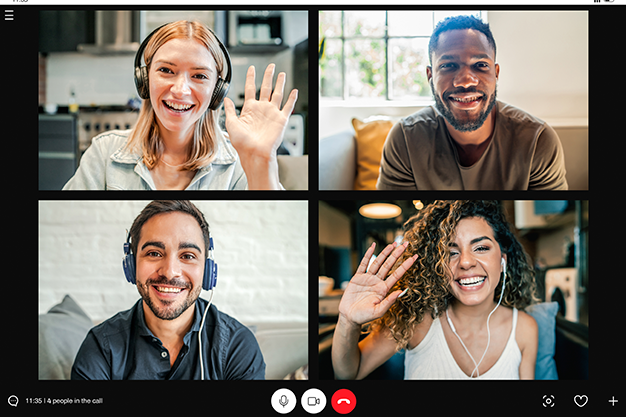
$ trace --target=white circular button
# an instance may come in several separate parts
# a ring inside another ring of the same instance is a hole
[[[296,397],[294,393],[288,389],[283,388],[278,390],[272,395],[271,402],[272,406],[276,412],[282,414],[286,414],[290,412],[295,408],[297,401]]]
[[[301,404],[304,410],[312,414],[316,414],[320,412],[325,408],[327,400],[323,392],[318,389],[313,388],[308,390],[302,395],[301,400]]]

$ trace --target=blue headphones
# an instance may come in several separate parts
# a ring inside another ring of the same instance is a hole
[[[208,247],[209,256],[206,260],[204,272],[202,288],[207,291],[211,290],[216,286],[217,276],[217,265],[212,258],[212,252],[214,248],[213,240],[209,235],[209,249]],[[136,267],[135,256],[132,254],[130,246],[130,234],[128,234],[127,240],[124,244],[124,254],[122,264],[125,276],[128,282],[136,285]]]

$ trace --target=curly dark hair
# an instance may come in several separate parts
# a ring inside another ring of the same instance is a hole
[[[407,293],[392,305],[384,316],[372,323],[372,329],[388,328],[399,349],[406,348],[411,337],[413,326],[421,322],[427,312],[434,318],[439,316],[446,310],[448,302],[453,296],[450,292],[449,245],[454,239],[457,225],[461,219],[475,217],[483,218],[491,227],[502,252],[507,255],[507,281],[501,305],[523,309],[537,300],[534,273],[530,259],[513,233],[500,203],[496,201],[437,201],[406,222],[404,239],[410,243],[390,273],[405,260],[417,253],[418,257],[415,262],[393,287],[390,292],[407,289]],[[494,290],[494,301],[499,300],[502,289],[502,280]]]

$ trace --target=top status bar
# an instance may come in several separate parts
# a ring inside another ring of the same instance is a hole
[[[308,0],[286,0],[282,1],[272,0],[264,0],[262,5],[255,4],[249,0],[226,0],[215,2],[211,2],[176,0],[127,0],[123,1],[117,0],[98,0],[94,1],[86,0],[0,0],[4,5],[18,6],[22,5],[41,6],[111,6],[205,6],[209,8],[228,6],[249,6],[255,9],[261,9],[265,6],[344,6],[382,6],[380,0],[344,0],[337,3],[327,0],[316,1]],[[391,0],[385,3],[385,6],[396,5],[419,6],[479,6],[483,7],[504,6],[583,6],[606,4],[625,4],[626,0],[499,0],[485,0],[481,1],[463,0]]]

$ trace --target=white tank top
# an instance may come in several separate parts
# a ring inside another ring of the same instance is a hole
[[[447,344],[439,318],[434,319],[429,331],[420,344],[411,350],[407,350],[405,356],[405,379],[519,379],[519,368],[521,361],[521,352],[516,342],[515,335],[518,313],[517,309],[513,309],[513,316],[511,333],[504,350],[498,360],[488,371],[476,378],[471,378],[463,372],[456,362]]]

